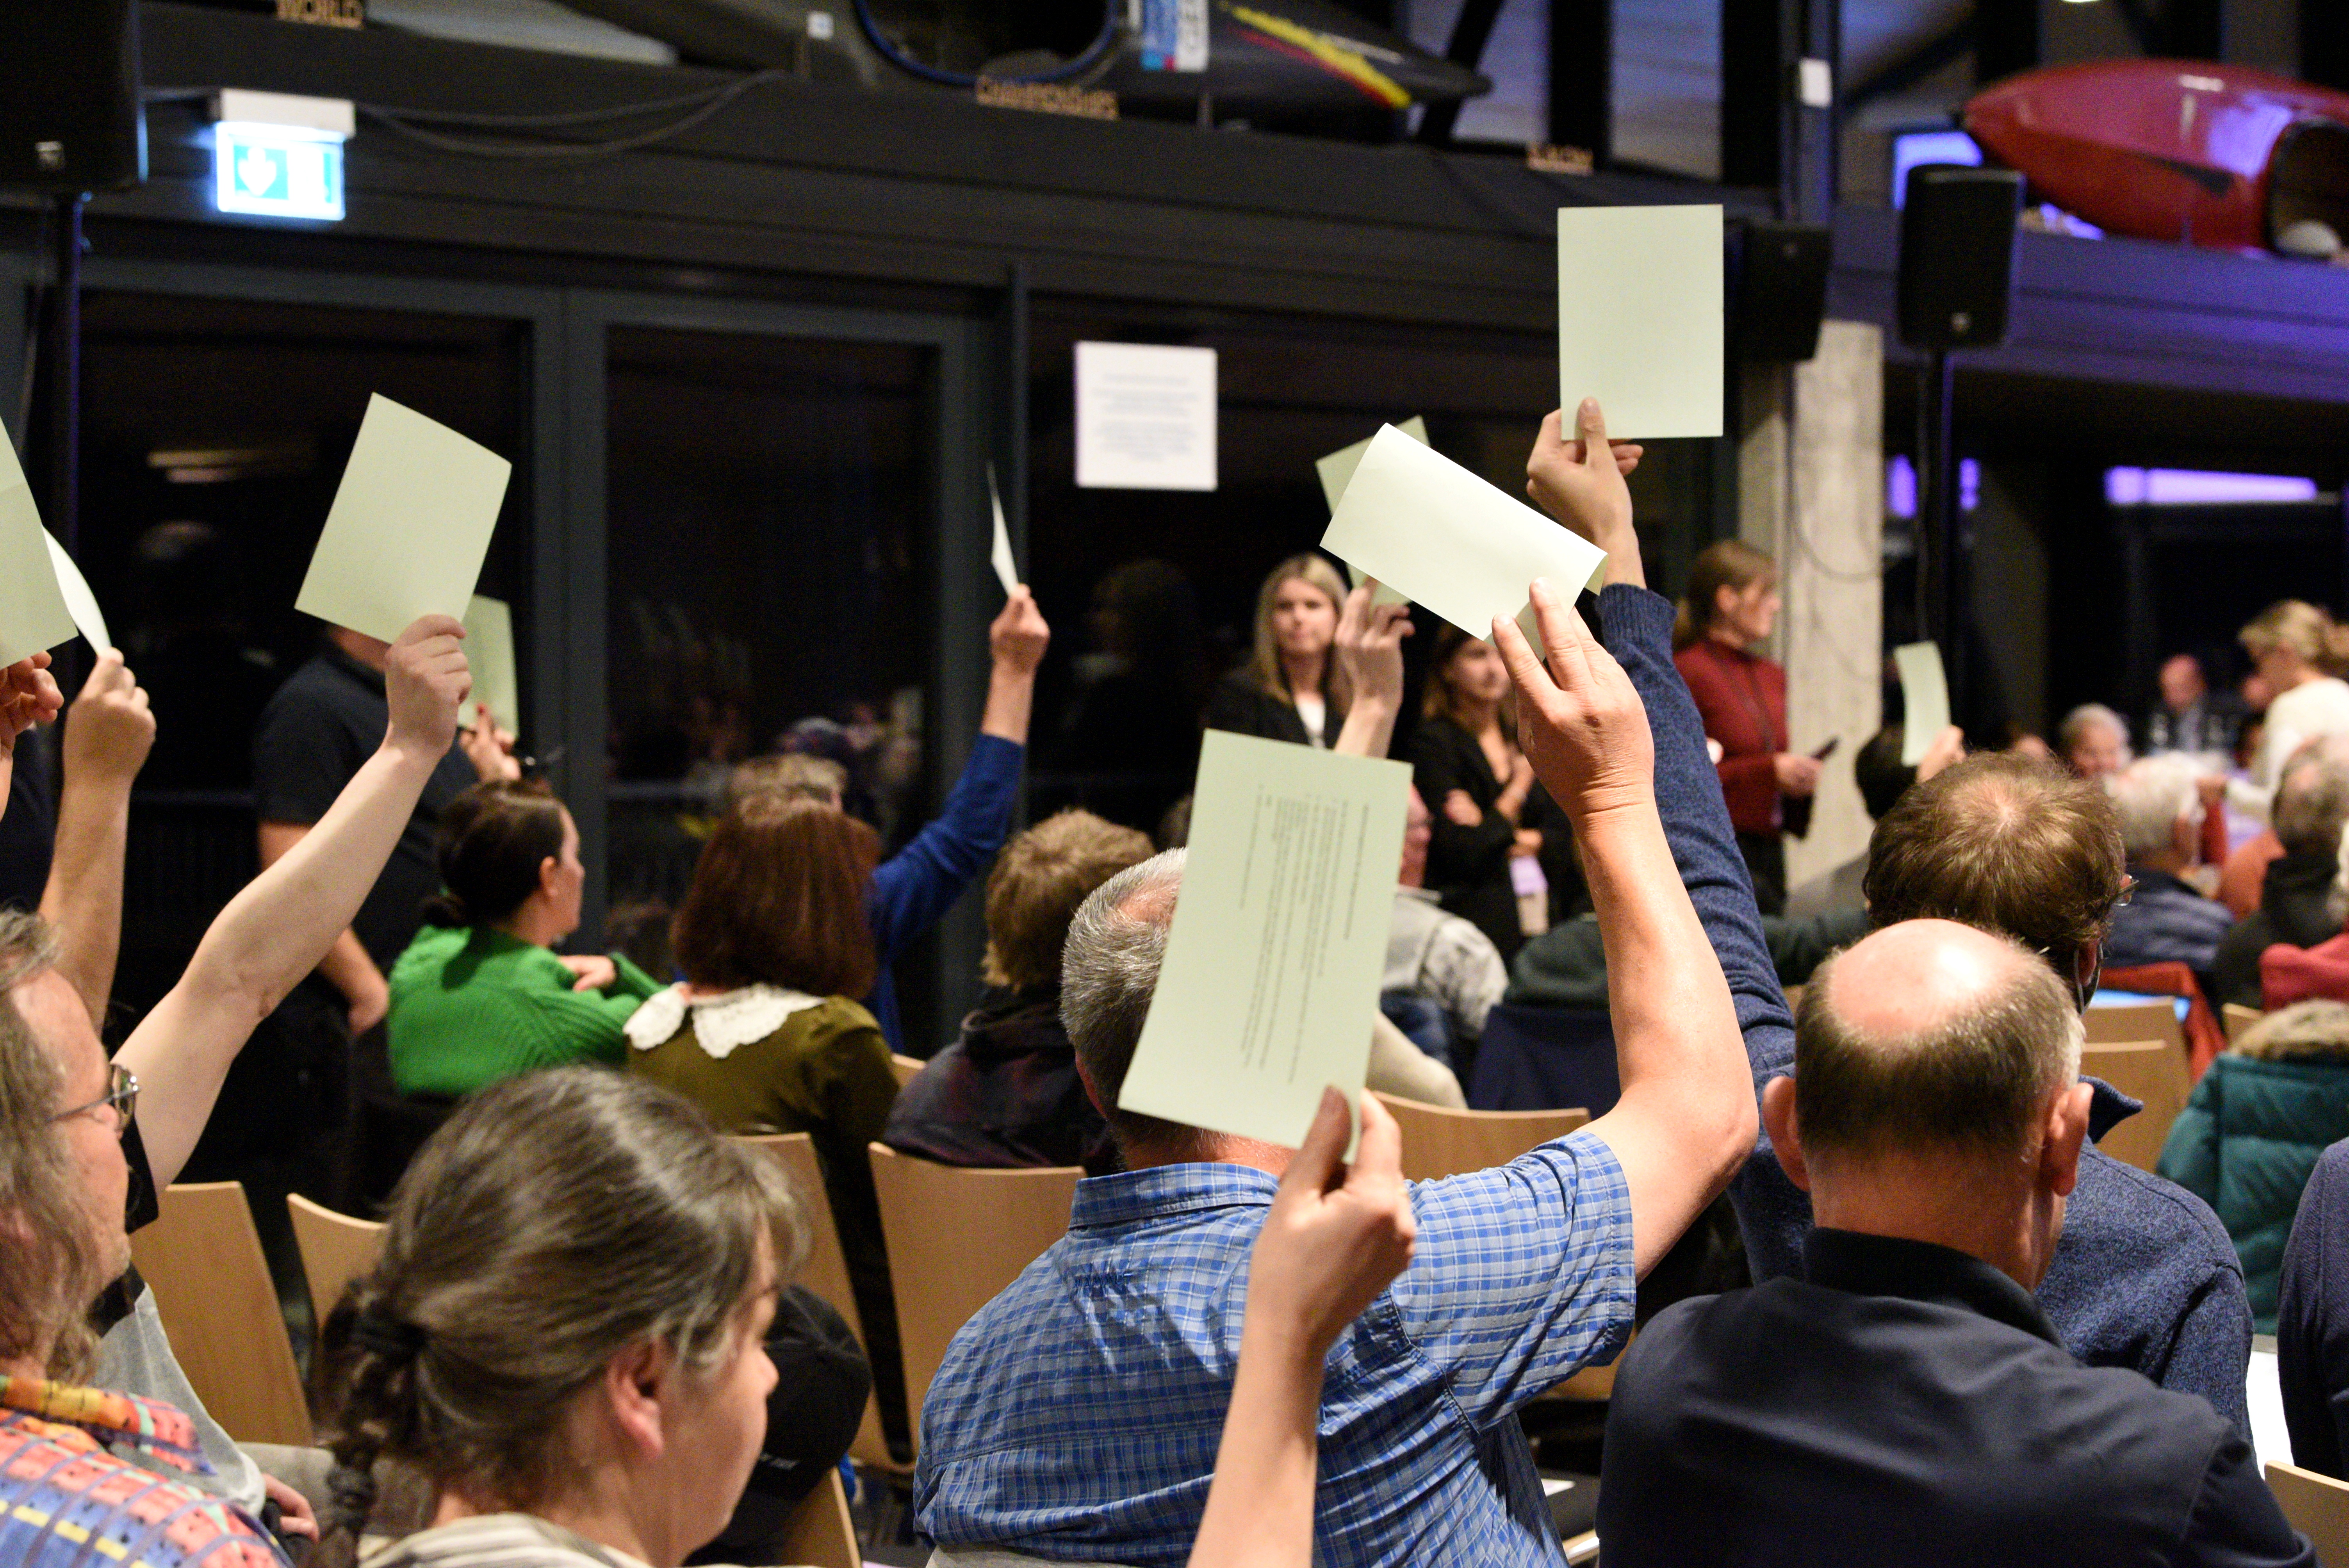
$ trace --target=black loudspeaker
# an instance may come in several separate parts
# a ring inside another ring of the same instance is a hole
[[[2022,175],[2006,170],[1927,164],[1909,170],[1901,217],[1898,289],[1899,334],[1905,344],[1932,351],[1995,346],[2005,336],[2013,278],[2013,246],[2023,186]]]
[[[146,172],[145,134],[140,102],[141,82],[134,0],[6,0],[0,4],[0,189],[59,195],[124,188],[143,181]]]
[[[1733,351],[1739,358],[1753,361],[1805,361],[1816,356],[1825,310],[1831,258],[1830,231],[1824,225],[1759,222],[1744,227],[1733,264],[1736,284],[1733,338]]]

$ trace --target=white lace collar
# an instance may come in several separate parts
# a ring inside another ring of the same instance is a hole
[[[688,1001],[682,984],[661,990],[637,1008],[623,1027],[630,1045],[638,1050],[652,1050],[676,1036],[690,1018],[698,1046],[713,1059],[723,1059],[740,1047],[771,1036],[792,1015],[821,1005],[823,998],[780,987],[756,985]]]

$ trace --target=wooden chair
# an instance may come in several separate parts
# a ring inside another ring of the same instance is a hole
[[[923,1060],[905,1056],[901,1054],[892,1053],[891,1061],[892,1071],[901,1090],[927,1065]]]
[[[2147,1171],[2153,1171],[2169,1130],[2191,1092],[2182,1047],[2165,1039],[2119,1044],[2090,1043],[2083,1051],[2081,1072],[2100,1078],[2145,1104],[2142,1111],[2114,1127],[2097,1144],[2108,1155]]]
[[[2239,1041],[2246,1032],[2265,1016],[2261,1010],[2233,1002],[2223,1005],[2222,1013],[2226,1038],[2230,1046]]]
[[[1784,999],[1790,1015],[1798,1008],[1806,988],[1805,985],[1787,985],[1783,987]]]
[[[836,1468],[828,1471],[823,1480],[798,1506],[780,1543],[779,1561],[809,1568],[863,1568],[863,1558],[844,1487]]]
[[[286,1197],[295,1241],[308,1284],[316,1323],[321,1327],[352,1280],[373,1267],[380,1248],[384,1224],[336,1212],[295,1193]]]
[[[1586,1110],[1481,1111],[1451,1109],[1379,1092],[1376,1097],[1396,1119],[1402,1134],[1403,1173],[1408,1180],[1428,1181],[1494,1168],[1577,1129],[1591,1119]]]
[[[2088,1006],[2083,1015],[2086,1042],[2092,1046],[2165,1040],[2184,1055],[2184,1035],[2172,1005],[2167,1001]]]
[[[176,1357],[205,1408],[231,1437],[242,1441],[307,1446],[314,1440],[310,1418],[278,1300],[241,1182],[176,1184],[161,1193],[159,1220],[132,1236],[132,1260],[149,1284]]]
[[[2311,1541],[2321,1563],[2349,1563],[2349,1486],[2339,1480],[2285,1463],[2270,1461],[2265,1467],[2265,1477],[2287,1521]]]
[[[897,1314],[906,1396],[918,1442],[918,1414],[952,1337],[974,1315],[1065,1233],[1081,1168],[965,1169],[912,1158],[874,1142],[869,1149]]]
[[[746,1136],[739,1140],[780,1162],[801,1202],[810,1237],[810,1251],[794,1281],[825,1302],[845,1319],[862,1345],[864,1333],[819,1162],[809,1133]],[[898,1477],[910,1476],[913,1468],[895,1460],[889,1450],[879,1419],[877,1399],[869,1398],[848,1457],[854,1462]]]

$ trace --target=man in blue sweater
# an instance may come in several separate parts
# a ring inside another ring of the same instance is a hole
[[[2082,1002],[2094,991],[2103,931],[2125,882],[2120,836],[2101,790],[2007,758],[1989,756],[1958,764],[1909,791],[1876,829],[1866,886],[1874,924],[1934,915],[2001,932],[2042,953]],[[2035,1296],[2068,1350],[2086,1365],[2131,1367],[2168,1388],[2200,1395],[2248,1438],[2245,1382],[2252,1326],[2239,1260],[2224,1230],[2207,1205],[2175,1185],[2090,1149],[2084,1151],[2059,1244]],[[1529,492],[1552,516],[1607,519],[1608,585],[1599,601],[1606,645],[1633,680],[1654,730],[1657,803],[1688,892],[1717,954],[1735,1003],[1758,1098],[1769,1079],[1793,1075],[1794,1032],[1695,708],[1671,660],[1671,603],[1648,591],[1629,516],[1575,510],[1567,500],[1578,466],[1552,414],[1528,462]],[[1812,1220],[1809,1198],[1785,1177],[1764,1130],[1731,1189],[1756,1280],[1797,1273]],[[2138,1103],[2090,1078],[2092,1138],[2140,1109]]]

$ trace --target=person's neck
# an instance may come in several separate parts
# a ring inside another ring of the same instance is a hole
[[[1469,734],[1481,741],[1487,734],[1500,728],[1498,719],[1500,705],[1497,700],[1487,701],[1473,698],[1462,698],[1456,708],[1456,719]]]
[[[0,1375],[13,1380],[46,1380],[49,1377],[47,1363],[50,1346],[45,1345],[37,1348],[38,1354],[28,1353],[21,1357],[0,1360]]]
[[[2296,665],[2290,673],[2271,678],[2270,684],[2278,696],[2320,678],[2321,673],[2313,665],[2302,663]]]
[[[2158,872],[2177,879],[2182,879],[2195,862],[2189,857],[2174,849],[2137,857],[2134,863],[2137,869]]]
[[[329,627],[327,634],[332,645],[347,656],[378,674],[385,673],[388,666],[387,649],[378,641],[339,626]]]
[[[1328,659],[1327,654],[1293,654],[1284,651],[1278,656],[1291,695],[1321,696]]]
[[[498,923],[495,928],[522,943],[550,949],[568,934],[545,900],[533,896],[505,921]]]
[[[1401,870],[1399,876],[1399,884],[1404,888],[1421,889],[1424,887],[1425,869],[1424,858],[1414,863],[1407,863]]]
[[[1920,1159],[1888,1159],[1852,1163],[1826,1177],[1813,1163],[1812,1205],[1815,1223],[1823,1227],[1926,1243],[1965,1253],[1999,1269],[2028,1290],[2034,1289],[2042,1270],[2033,1254],[2031,1195],[1989,1171],[1968,1169],[1961,1179],[1949,1162]]]
[[[432,1522],[435,1527],[502,1513],[527,1513],[588,1541],[624,1553],[655,1568],[678,1568],[693,1545],[667,1541],[624,1502],[625,1484],[603,1483],[590,1474],[584,1495],[567,1498],[533,1509],[521,1509],[491,1501],[469,1499],[455,1491],[443,1492],[438,1501]]]
[[[1201,1144],[1188,1150],[1172,1150],[1139,1143],[1122,1145],[1121,1151],[1126,1171],[1134,1171],[1183,1163],[1227,1163],[1261,1171],[1278,1180],[1284,1176],[1295,1152],[1292,1149],[1226,1135],[1205,1134]]]
[[[1742,630],[1724,622],[1717,621],[1707,628],[1706,637],[1732,652],[1744,653],[1752,640],[1744,635]]]

